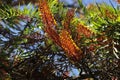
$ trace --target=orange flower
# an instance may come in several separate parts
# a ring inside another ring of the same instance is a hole
[[[47,30],[45,30],[48,34],[51,39],[58,45],[60,46],[61,44],[59,37],[59,36],[55,30],[48,26],[49,27],[44,28]]]
[[[45,26],[45,31],[53,41],[59,45],[60,45],[59,36],[55,30],[54,27],[57,25],[55,21],[54,17],[53,17],[47,2],[46,0],[38,0],[40,1],[39,5],[42,19]]]
[[[78,24],[77,29],[77,31],[76,31],[78,34],[78,39],[81,39],[82,35],[88,38],[93,35],[92,31],[85,26],[81,24]]]
[[[72,60],[77,61],[75,60],[80,60],[82,57],[82,52],[80,48],[75,44],[68,31],[69,30],[68,26],[69,27],[70,22],[72,19],[74,14],[73,13],[74,11],[73,10],[69,10],[67,14],[66,20],[64,24],[65,28],[65,29],[61,31],[60,35],[58,35],[54,27],[57,26],[53,16],[52,15],[51,11],[50,10],[46,0],[39,0],[40,2],[40,6],[39,4],[42,19],[45,26],[45,30],[46,32],[53,41],[58,45],[63,48],[63,50],[67,52],[68,58],[69,56]]]
[[[51,27],[55,27],[56,26],[56,22],[51,12],[47,2],[46,0],[39,0],[39,8],[41,13],[40,17],[41,15],[43,22],[45,26],[45,27],[50,26]]]
[[[82,53],[81,49],[77,46],[71,37],[68,31],[64,30],[62,30],[60,34],[61,48],[62,46],[63,50],[65,50],[67,52],[67,56],[71,58],[73,60],[80,60],[82,57]]]
[[[69,28],[71,20],[73,19],[74,15],[74,9],[69,9],[67,12],[65,20],[63,26],[64,24],[64,29],[68,30],[70,32]]]

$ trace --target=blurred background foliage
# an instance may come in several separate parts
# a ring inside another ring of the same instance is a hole
[[[118,2],[117,7],[113,7],[112,0],[109,0],[111,4],[109,5],[106,3],[100,3],[90,4],[86,6],[82,5],[82,0],[74,0],[77,5],[66,5],[58,0],[47,0],[51,11],[57,23],[58,24],[56,28],[58,33],[60,33],[61,29],[64,29],[64,24],[66,20],[67,13],[70,9],[74,9],[74,15],[72,20],[68,23],[72,38],[77,45],[82,51],[84,56],[81,61],[76,64],[76,62],[69,59],[66,55],[64,51],[57,45],[47,35],[44,30],[44,25],[40,16],[39,6],[39,0],[0,0],[0,80],[42,80],[40,79],[47,80],[80,80],[84,79],[91,80],[119,80],[120,78],[120,22],[120,10],[119,5],[120,1],[118,0],[116,1]],[[89,36],[90,33],[93,36]]]

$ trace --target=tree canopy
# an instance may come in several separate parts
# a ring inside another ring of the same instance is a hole
[[[115,8],[110,0],[111,6],[106,3],[100,3],[90,4],[86,6],[82,4],[82,0],[77,0],[77,6],[68,6],[58,0],[1,0],[0,3],[0,80],[58,80],[80,80],[84,79],[91,80],[119,80],[120,78],[120,20],[120,7],[119,5],[120,1],[117,0],[118,3]]]

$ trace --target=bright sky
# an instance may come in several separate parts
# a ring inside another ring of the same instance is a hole
[[[98,2],[99,3],[103,2],[107,3],[111,5],[110,2],[111,1],[114,6],[116,7],[117,6],[117,2],[115,0],[82,0],[84,5],[88,5],[89,3],[93,3]],[[78,1],[76,0],[59,0],[69,4],[74,4],[74,1]]]
[[[92,3],[99,2],[97,3],[105,2],[106,3],[111,4],[110,1],[111,1],[114,6],[117,6],[117,2],[114,1],[116,0],[83,0],[83,4],[88,5],[86,4]]]

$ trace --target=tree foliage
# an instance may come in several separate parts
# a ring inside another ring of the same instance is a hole
[[[40,79],[47,80],[65,80],[63,79],[72,80],[90,79],[97,80],[109,80],[120,79],[120,42],[120,12],[119,5],[115,8],[111,2],[111,6],[105,3],[101,3],[91,4],[85,7],[81,1],[83,0],[78,0],[79,6],[75,8],[75,7],[68,8],[62,3],[57,0],[43,0],[35,1],[31,0],[31,4],[29,1],[24,1],[24,3],[19,0],[15,2],[10,0],[10,2],[2,0],[4,1],[0,1],[0,59],[0,79],[3,80],[42,80]],[[78,70],[76,74],[74,69]],[[7,6],[6,3],[10,3]],[[78,76],[75,75],[78,73]],[[36,5],[33,4],[40,4]]]

